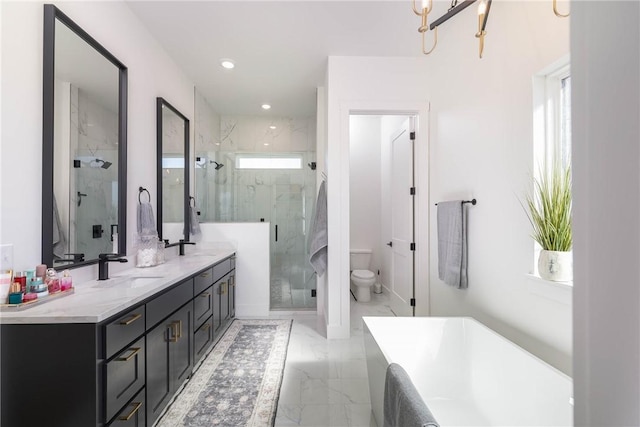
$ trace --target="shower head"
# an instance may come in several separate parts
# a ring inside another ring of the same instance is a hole
[[[221,169],[224,165],[225,164],[219,163],[216,161],[212,160],[211,159],[210,164],[215,164],[215,170],[217,170]]]
[[[98,163],[102,163],[101,168],[106,169],[108,169],[112,164],[113,163],[100,159],[96,159],[95,162]]]

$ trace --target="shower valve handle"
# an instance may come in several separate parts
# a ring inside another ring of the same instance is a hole
[[[389,242],[385,245],[388,245],[390,247],[394,246],[393,245],[392,241]]]

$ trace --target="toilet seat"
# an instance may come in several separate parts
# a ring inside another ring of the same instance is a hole
[[[371,279],[375,277],[374,273],[372,271],[368,270],[353,270],[352,275],[354,278],[365,279]]]

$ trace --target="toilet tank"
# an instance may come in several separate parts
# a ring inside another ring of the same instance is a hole
[[[372,251],[369,249],[351,249],[350,254],[350,270],[368,270],[370,266],[371,257]]]

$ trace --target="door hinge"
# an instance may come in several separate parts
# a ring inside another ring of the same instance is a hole
[[[416,189],[415,187],[411,187],[410,190],[410,195],[415,195],[416,193]]]
[[[410,249],[411,251],[415,251],[416,249],[415,243],[411,243],[410,245]]]
[[[410,301],[410,306],[415,307],[416,304],[415,299],[416,298],[411,298]]]
[[[410,140],[415,141],[416,133],[415,131],[411,132],[410,133]]]

